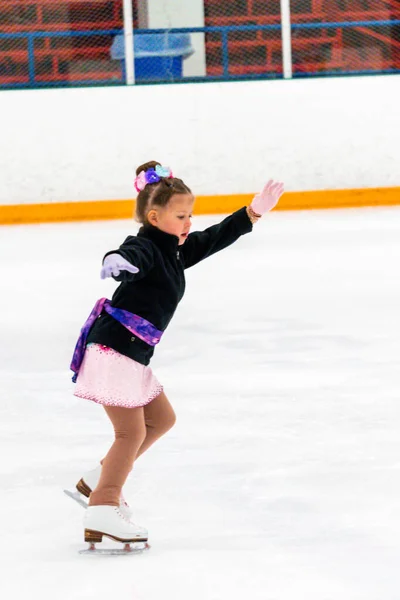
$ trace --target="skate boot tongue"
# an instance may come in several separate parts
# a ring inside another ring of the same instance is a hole
[[[133,511],[124,497],[123,493],[121,492],[119,509],[126,519],[131,520],[133,517]]]

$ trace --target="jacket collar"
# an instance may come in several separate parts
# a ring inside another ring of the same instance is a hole
[[[161,250],[174,252],[178,251],[179,240],[178,236],[164,232],[157,228],[149,224],[144,224],[139,230],[137,234],[138,237],[144,237],[150,240],[158,246]]]

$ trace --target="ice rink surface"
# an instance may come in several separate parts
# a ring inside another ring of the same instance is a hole
[[[400,600],[400,415],[399,396],[400,278],[400,208],[273,213],[230,248],[187,271],[187,292],[151,363],[177,413],[177,426],[138,462],[125,488],[137,522],[149,528],[152,551],[142,556],[88,557],[77,554],[83,547],[82,509],[63,494],[63,487],[74,485],[84,471],[93,467],[112,443],[112,432],[101,406],[74,397],[69,364],[79,330],[98,297],[111,295],[117,283],[98,278],[102,256],[138,228],[129,221],[1,227],[0,234],[1,343],[0,347],[1,397],[0,412],[1,492],[0,597],[6,600],[110,600],[384,600]],[[194,229],[201,229],[223,218],[216,216],[194,218]]]

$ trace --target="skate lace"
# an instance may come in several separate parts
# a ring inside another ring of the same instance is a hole
[[[133,522],[128,518],[120,511],[118,507],[114,507],[114,508],[118,515],[124,519],[124,521],[125,521],[138,530],[138,532],[140,531],[144,531],[144,529]]]
[[[114,507],[117,514],[121,517],[127,522],[131,524],[133,523],[122,513],[118,507]]]

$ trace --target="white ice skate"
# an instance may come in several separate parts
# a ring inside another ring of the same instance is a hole
[[[89,506],[85,514],[84,521],[84,531],[85,541],[89,543],[89,548],[79,552],[82,554],[119,554],[140,553],[150,548],[147,541],[148,539],[148,533],[146,529],[135,524],[128,520],[122,513],[118,507],[112,506],[103,505],[99,506]],[[97,549],[94,544],[102,542],[104,536],[118,542],[122,542],[124,545],[123,549]]]
[[[93,489],[97,487],[101,472],[101,465],[98,465],[94,470],[86,472],[76,485],[76,491],[64,490],[64,493],[86,509],[88,508],[88,499]],[[120,503],[120,510],[127,519],[131,519],[133,515],[132,511],[121,492]]]

